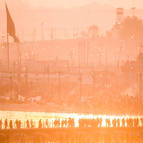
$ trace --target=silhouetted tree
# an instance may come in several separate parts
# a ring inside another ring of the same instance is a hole
[[[123,72],[126,73],[133,72],[131,73],[135,72],[138,73],[143,72],[143,53],[140,53],[137,57],[135,61],[126,61],[126,62],[123,66],[122,64],[122,68],[121,66]]]
[[[143,29],[143,21],[140,19],[134,16],[135,17],[126,17],[120,25],[121,26],[117,26],[117,27],[119,30],[119,32],[120,38],[125,40],[128,39],[133,39],[139,41],[139,42],[143,40],[143,31],[142,33]]]
[[[137,56],[136,65],[136,70],[139,72],[143,72],[143,53],[142,52]]]
[[[89,27],[88,30],[88,37],[94,39],[99,36],[99,32],[98,34],[99,30],[98,26],[94,25],[93,25]]]

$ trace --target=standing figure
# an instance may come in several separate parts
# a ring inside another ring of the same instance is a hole
[[[69,118],[68,123],[68,128],[72,127],[71,126],[71,118]]]
[[[42,128],[42,122],[40,118],[39,123],[39,128]]]
[[[124,129],[125,125],[125,120],[126,119],[122,118],[122,126]]]
[[[113,127],[116,128],[116,119],[113,119],[112,122]]]
[[[73,128],[75,123],[73,117],[71,120],[71,127]]]
[[[67,127],[67,119],[65,119],[64,122],[64,126]]]
[[[64,128],[64,120],[62,120],[61,123],[61,128]]]
[[[31,128],[34,128],[33,121],[31,118]]]
[[[26,121],[27,128],[30,128],[29,120]]]
[[[5,128],[6,130],[8,126],[8,122],[6,118],[5,120]]]
[[[143,118],[140,119],[141,123],[141,127],[143,127]]]
[[[19,120],[18,123],[18,127],[20,130],[21,126],[21,120]]]
[[[18,128],[18,120],[15,121],[16,128]]]
[[[2,129],[2,118],[0,121],[0,129]]]
[[[136,129],[139,125],[139,120],[140,119],[136,118],[134,120],[134,126]]]
[[[54,128],[58,127],[57,126],[57,119],[55,119],[54,122]]]
[[[11,119],[9,125],[10,129],[13,129],[13,123]]]
[[[120,119],[117,119],[117,126],[119,129],[120,125]]]
[[[49,123],[47,118],[46,123],[46,127],[49,128]]]
[[[110,127],[110,119],[107,118],[106,121],[106,127]]]
[[[99,123],[98,125],[101,129],[102,125],[102,118],[99,118]]]

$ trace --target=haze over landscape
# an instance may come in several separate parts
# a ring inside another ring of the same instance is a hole
[[[143,45],[143,2],[140,0],[132,1],[134,0],[0,0],[0,96],[0,143],[29,143],[66,143],[102,143],[115,143],[119,142],[130,143],[143,143]]]
[[[41,38],[41,27],[43,23],[43,25],[44,35],[45,39],[49,39],[51,28],[54,32],[55,39],[56,38],[70,38],[74,35],[73,34],[85,29],[89,26],[94,24],[98,26],[100,34],[103,34],[108,30],[115,24],[116,16],[116,8],[119,7],[123,6],[123,8],[126,8],[125,15],[131,15],[131,11],[130,8],[133,7],[137,7],[136,13],[139,17],[143,17],[141,16],[143,12],[142,10],[139,10],[142,8],[141,3],[139,0],[134,2],[127,0],[129,1],[111,1],[105,0],[101,2],[102,1],[96,0],[87,0],[83,1],[79,0],[78,2],[74,0],[75,1],[63,1],[65,0],[59,1],[52,1],[48,0],[48,1],[44,0],[40,1],[36,0],[35,1],[29,0],[7,0],[7,3],[12,16],[14,18],[17,29],[17,34],[22,40],[40,40]],[[6,23],[6,17],[4,5],[4,0],[0,2],[1,8],[1,14],[0,14],[3,19],[3,22],[1,28],[2,30],[1,35],[5,35],[6,28],[4,22]],[[20,16],[21,18],[18,17]]]

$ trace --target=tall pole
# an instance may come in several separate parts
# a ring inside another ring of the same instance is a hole
[[[51,28],[50,33],[50,40],[53,40],[54,38],[54,32],[53,28]]]
[[[86,41],[84,37],[83,44],[84,44],[83,47],[83,56],[84,60],[83,58],[84,62],[83,60],[84,63],[84,66],[86,66]]]
[[[48,80],[48,99],[50,96],[50,70],[49,66],[50,68],[49,63],[47,68]]]
[[[7,60],[8,64],[7,62],[8,66],[8,74],[10,82],[10,92],[12,98],[12,96],[13,84],[12,86],[13,82],[12,75],[12,72],[10,72],[10,61],[9,48],[9,34],[7,32],[7,58],[8,62]]]
[[[41,39],[43,42],[44,38],[44,22],[42,22],[41,25]]]
[[[89,63],[89,43],[87,38],[86,42],[87,52],[87,67]]]
[[[79,76],[80,84],[80,98],[79,96],[81,102],[82,96],[82,77],[81,72],[79,72]]]
[[[10,69],[9,68],[10,65],[9,62],[9,36],[7,32],[7,60],[8,64],[7,62],[8,66],[8,74]]]
[[[121,58],[122,46],[121,46],[119,50],[118,61],[118,69],[120,72],[120,62]]]
[[[81,48],[79,40],[78,43],[78,66],[80,72],[81,62]]]
[[[59,89],[59,95],[58,93],[59,97],[59,101],[61,101],[61,72],[59,70],[58,75],[58,80],[59,84],[58,82],[59,86],[58,89],[59,87],[58,91]]]
[[[139,96],[141,102],[142,99],[142,72],[140,72],[139,75]]]
[[[106,89],[109,81],[108,80],[108,61],[107,50],[107,46],[103,48],[105,48],[105,67],[106,71],[105,69],[106,73],[106,81],[105,79],[106,83],[105,82],[106,85]]]
[[[18,78],[17,79],[19,84],[18,91],[18,95],[20,95],[21,91],[21,54],[19,46],[17,46],[18,54],[18,70],[17,75],[18,73]]]

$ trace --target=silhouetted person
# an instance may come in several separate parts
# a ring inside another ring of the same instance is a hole
[[[99,127],[102,127],[102,118],[99,118]]]
[[[127,127],[129,128],[133,127],[133,120],[130,118],[129,118],[125,121],[127,121]]]
[[[129,118],[129,127],[132,128],[133,126],[133,119],[131,118]]]
[[[8,122],[6,118],[5,120],[5,128],[6,130],[8,126]]]
[[[67,127],[67,119],[65,119],[64,122],[65,127]]]
[[[73,119],[69,118],[68,122],[68,126],[70,129],[72,122],[71,124],[72,120]]]
[[[12,120],[10,120],[9,125],[10,129],[13,129],[13,124]]]
[[[110,119],[106,119],[106,127],[110,127]]]
[[[21,126],[21,120],[19,120],[18,123],[18,127],[20,130]]]
[[[54,128],[56,128],[57,124],[57,120],[54,120]]]
[[[64,128],[65,126],[65,120],[62,120],[61,123],[61,127]]]
[[[98,120],[96,118],[93,122],[93,127],[97,128],[98,126]]]
[[[113,119],[112,122],[113,127],[116,128],[116,119]]]
[[[71,126],[73,129],[74,125],[74,119],[72,117],[71,122]]]
[[[39,123],[39,128],[42,128],[42,122],[40,118]]]
[[[117,126],[119,129],[120,125],[120,119],[117,119]]]
[[[0,120],[0,129],[2,129],[2,120]]]
[[[122,127],[125,127],[125,120],[126,119],[122,118]]]
[[[102,118],[97,118],[97,124],[99,128],[102,127]]]
[[[136,127],[136,129],[139,125],[139,120],[140,119],[136,118],[134,120],[134,127]]]
[[[16,128],[18,128],[18,120],[15,121]]]
[[[57,119],[55,119],[54,122],[54,126],[56,129],[57,125]]]
[[[143,126],[143,118],[140,119],[141,123],[142,128]]]
[[[47,118],[46,123],[46,127],[49,128],[49,123]]]
[[[31,128],[34,128],[33,120],[31,118]]]
[[[126,119],[127,127],[130,127],[129,119],[128,118]]]
[[[57,127],[60,127],[60,120],[57,120]]]
[[[30,128],[29,120],[26,121],[27,128]]]

